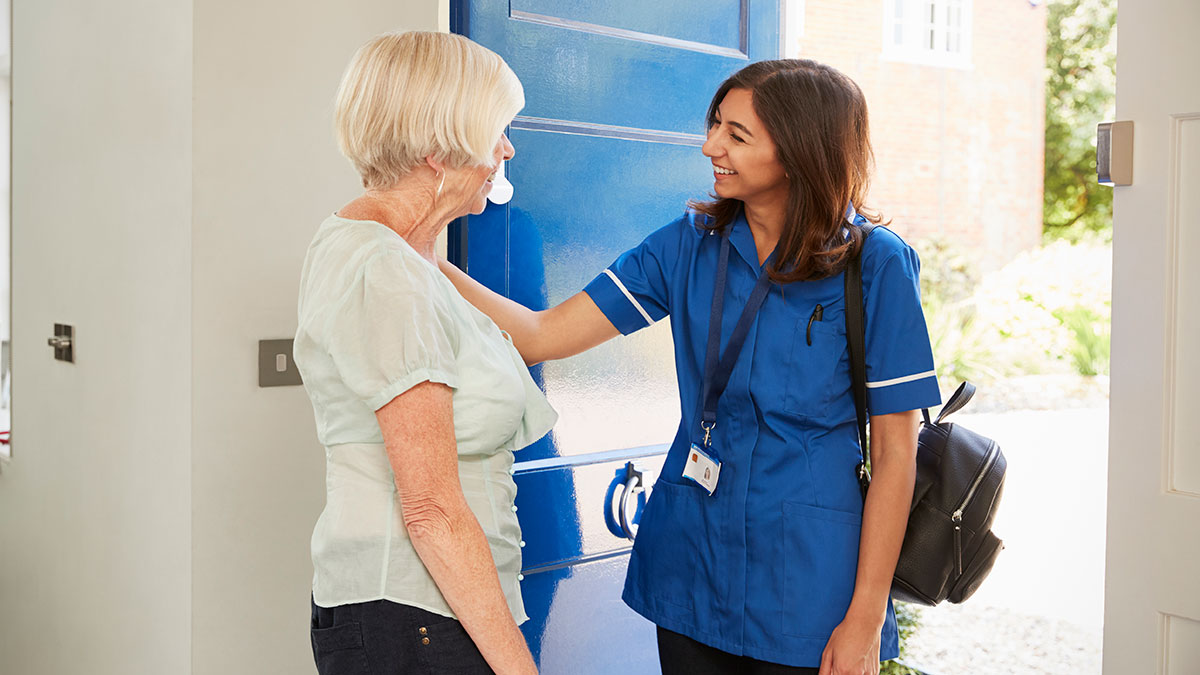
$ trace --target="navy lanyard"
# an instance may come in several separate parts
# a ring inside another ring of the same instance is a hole
[[[730,244],[728,226],[723,233],[717,268],[709,330],[702,388],[703,406],[701,428],[703,432],[702,447],[708,448],[711,440],[711,431],[715,428],[717,403],[726,387],[740,351],[748,334],[751,323],[769,291],[770,281],[765,263],[754,288],[734,328],[724,352],[718,359],[723,308]]]

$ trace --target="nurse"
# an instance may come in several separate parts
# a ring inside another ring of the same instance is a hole
[[[623,600],[656,625],[663,673],[771,673],[870,674],[899,653],[897,631],[889,591],[913,493],[919,409],[940,403],[930,344],[919,300],[917,255],[899,236],[880,226],[866,239],[860,226],[882,220],[865,206],[872,160],[865,100],[856,84],[833,68],[804,59],[753,63],[724,81],[711,101],[703,150],[713,165],[713,200],[692,203],[683,215],[619,257],[579,294],[540,313],[499,297],[443,261],[441,268],[467,298],[508,331],[527,363],[566,357],[670,317],[683,418],[643,516],[629,564]],[[844,322],[843,271],[849,258],[862,257],[873,481],[864,503],[855,469],[860,461]]]

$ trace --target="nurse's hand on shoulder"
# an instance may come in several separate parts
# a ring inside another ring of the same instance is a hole
[[[879,654],[882,623],[874,620],[857,618],[848,614],[844,620],[835,628],[823,652],[819,675],[877,675],[880,671]]]

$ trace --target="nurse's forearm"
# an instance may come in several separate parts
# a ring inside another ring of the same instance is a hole
[[[439,268],[466,300],[493,320],[503,330],[509,333],[518,349],[527,360],[526,349],[536,346],[539,320],[538,313],[489,289],[446,260],[439,259]]]
[[[871,436],[872,481],[865,504],[855,591],[847,617],[873,618],[881,625],[884,620],[893,576],[903,541],[915,483],[916,469],[916,448],[919,419],[918,411],[871,417]]]
[[[440,260],[438,265],[467,301],[492,318],[500,328],[508,332],[521,355],[528,365],[575,355],[619,335],[617,330],[586,293],[580,292],[549,310],[535,311],[493,292],[448,262]]]

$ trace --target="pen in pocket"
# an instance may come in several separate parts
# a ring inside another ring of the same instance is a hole
[[[806,341],[809,347],[812,345],[812,326],[814,321],[821,321],[823,317],[823,308],[821,304],[817,304],[815,307],[807,325],[806,336]]]

